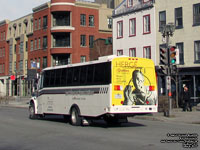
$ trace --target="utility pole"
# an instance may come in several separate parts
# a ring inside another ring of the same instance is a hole
[[[173,23],[168,23],[167,25],[163,25],[161,29],[160,29],[162,33],[163,38],[166,38],[166,51],[167,49],[166,53],[167,57],[166,59],[167,59],[166,63],[167,61],[166,68],[167,72],[166,81],[166,85],[168,93],[167,96],[168,94],[168,116],[169,118],[172,114],[172,98],[171,81],[171,75],[172,77],[171,68],[171,61],[170,56],[171,58],[171,53],[170,49],[171,50],[169,42],[170,38],[170,36],[172,37],[175,30],[175,27]],[[173,61],[172,63],[174,63]]]

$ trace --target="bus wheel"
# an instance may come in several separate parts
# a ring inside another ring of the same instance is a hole
[[[80,126],[81,124],[82,118],[81,120],[80,114],[77,108],[75,107],[73,107],[71,111],[71,124],[75,126]]]
[[[29,107],[29,118],[32,119],[36,119],[37,117],[36,113],[35,115],[35,110],[34,103],[31,103]]]

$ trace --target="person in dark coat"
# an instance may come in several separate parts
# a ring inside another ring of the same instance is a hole
[[[184,104],[183,111],[190,111],[188,110],[192,111],[192,105],[190,97],[190,94],[187,86],[185,84],[184,89],[183,96],[183,100]]]

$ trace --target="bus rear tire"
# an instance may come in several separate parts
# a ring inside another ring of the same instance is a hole
[[[76,126],[80,126],[82,122],[82,118],[80,116],[80,111],[77,109],[79,108],[73,107],[71,111],[71,118],[70,122],[71,120],[71,125]]]
[[[35,113],[35,108],[34,103],[31,103],[29,107],[29,119],[36,119],[37,117],[37,115]]]

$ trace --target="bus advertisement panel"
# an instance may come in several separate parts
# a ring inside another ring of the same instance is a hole
[[[142,58],[138,58],[122,57],[124,58],[113,59],[112,66],[112,104],[113,106],[120,105],[153,105],[157,105],[157,85],[155,71],[155,67],[153,61],[149,59]]]

